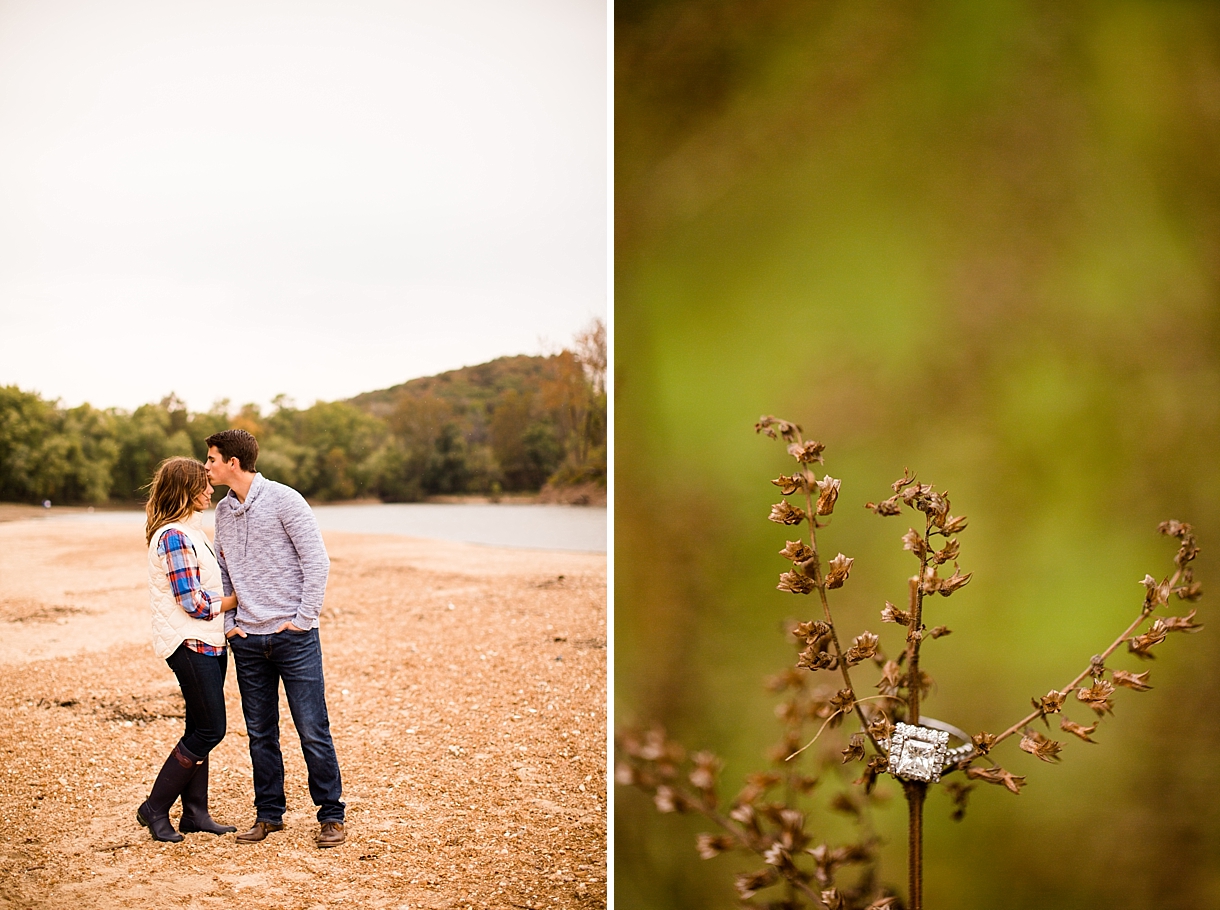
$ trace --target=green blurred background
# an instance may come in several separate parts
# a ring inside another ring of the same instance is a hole
[[[1030,697],[1064,685],[1139,612],[1144,574],[1167,575],[1175,548],[1155,527],[1171,516],[1194,524],[1201,542],[1202,634],[1170,637],[1147,666],[1120,651],[1111,666],[1151,671],[1152,692],[1121,691],[1095,745],[1069,741],[1056,768],[1004,744],[996,758],[1029,782],[1021,796],[979,784],[964,822],[953,824],[943,792],[929,799],[925,897],[928,908],[1220,908],[1220,789],[1217,785],[1219,623],[1207,621],[1220,590],[1220,4],[1195,2],[811,2],[807,0],[616,2],[615,724],[661,723],[690,748],[709,748],[726,758],[726,791],[758,768],[779,730],[761,680],[793,660],[781,623],[812,616],[816,601],[775,591],[786,529],[765,520],[778,492],[767,481],[790,466],[781,446],[751,431],[760,414],[785,416],[828,445],[825,471],[844,480],[838,508],[821,546],[856,557],[852,578],[831,602],[846,638],[869,628],[897,652],[896,630],[877,621],[884,599],[902,604],[914,560],[900,548],[909,517],[881,519],[863,510],[908,466],[951,496],[955,513],[969,515],[960,564],[975,580],[926,618],[955,632],[926,646],[924,665],[938,681],[926,711],[971,730],[999,731],[1027,713]],[[656,813],[644,793],[618,787],[615,822],[616,909],[732,907],[733,858],[698,859],[692,819]],[[885,880],[904,884],[905,805],[890,781]]]

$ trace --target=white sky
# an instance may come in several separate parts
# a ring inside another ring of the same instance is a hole
[[[0,0],[0,381],[72,405],[133,408],[174,391],[197,411],[220,399],[265,404],[282,392],[304,407],[509,354],[551,352],[607,309],[607,16],[605,0],[190,0]]]

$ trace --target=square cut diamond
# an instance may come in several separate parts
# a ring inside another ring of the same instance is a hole
[[[948,733],[920,726],[898,723],[891,738],[889,754],[889,769],[891,774],[902,779],[937,782],[944,766],[947,752]]]

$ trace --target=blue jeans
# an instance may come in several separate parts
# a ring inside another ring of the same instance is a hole
[[[284,772],[279,733],[279,684],[282,679],[289,708],[300,738],[312,801],[318,806],[318,822],[343,822],[345,817],[340,771],[329,727],[325,696],[319,633],[317,628],[303,632],[285,631],[269,635],[234,636],[228,640],[233,654],[253,768],[256,820],[280,825],[285,811]]]
[[[201,761],[224,738],[226,731],[226,713],[223,688],[227,667],[227,655],[211,656],[200,654],[182,644],[165,660],[177,678],[183,695],[185,708],[185,732],[179,743],[189,757]]]

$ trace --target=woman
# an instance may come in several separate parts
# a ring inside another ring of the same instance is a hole
[[[227,666],[223,611],[236,608],[236,596],[222,597],[220,568],[202,525],[202,512],[209,507],[213,490],[202,464],[187,457],[171,457],[160,464],[152,481],[146,511],[146,532],[154,648],[176,674],[185,702],[185,732],[165,762],[146,801],[137,809],[137,821],[150,830],[154,840],[176,842],[184,840],[170,822],[168,812],[179,795],[182,801],[181,831],[220,834],[236,831],[235,827],[216,824],[208,812],[208,753],[225,737],[226,725],[223,685]]]

